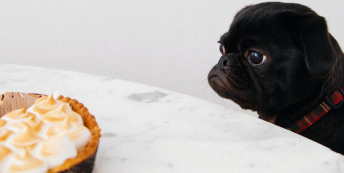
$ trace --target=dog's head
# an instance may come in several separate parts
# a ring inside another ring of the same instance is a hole
[[[230,99],[237,103],[244,109],[250,109],[258,112],[261,118],[268,120],[272,118],[284,110],[299,107],[304,107],[315,99],[321,98],[321,94],[335,88],[334,83],[338,83],[334,75],[335,65],[342,53],[340,48],[336,41],[328,32],[325,19],[307,7],[297,4],[275,3],[264,3],[246,7],[237,13],[229,29],[220,39],[220,49],[222,56],[219,61],[210,72],[208,76],[208,80],[211,87],[222,97]]]

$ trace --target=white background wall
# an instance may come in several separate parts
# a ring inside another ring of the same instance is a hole
[[[160,87],[191,95],[217,103],[237,108],[239,107],[226,100],[219,98],[209,87],[207,81],[207,75],[212,66],[216,64],[220,56],[217,42],[222,34],[226,32],[236,12],[245,6],[264,1],[246,0],[199,0],[135,0],[58,0],[54,1],[42,0],[0,0],[0,63],[20,64],[70,70],[124,79]],[[285,2],[297,2],[309,6],[319,14],[327,18],[330,31],[342,46],[344,43],[344,0],[336,0],[318,1],[313,0],[283,1]]]

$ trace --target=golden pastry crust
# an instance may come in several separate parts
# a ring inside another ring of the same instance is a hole
[[[92,165],[95,162],[87,159],[94,159],[99,143],[100,133],[100,129],[96,121],[94,116],[90,114],[88,110],[83,104],[78,102],[77,100],[66,97],[61,96],[57,99],[68,103],[69,103],[72,109],[79,114],[80,114],[84,122],[85,127],[87,127],[90,131],[92,136],[90,141],[82,151],[78,153],[77,157],[69,159],[66,160],[62,165],[58,166],[55,167],[49,170],[49,173],[62,172],[67,171],[69,172],[75,170],[79,170],[83,168],[78,168],[74,167],[77,166],[83,162],[93,162]]]

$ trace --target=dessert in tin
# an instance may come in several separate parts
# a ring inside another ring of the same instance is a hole
[[[87,108],[76,100],[61,96],[55,99],[53,95],[47,96],[43,96],[36,94],[14,93],[4,93],[0,105],[0,113],[4,114],[0,120],[0,173],[13,172],[43,172],[92,172],[96,153],[99,142],[100,130],[93,116],[88,112]],[[11,99],[17,100],[15,105],[11,104]],[[21,105],[23,104],[20,109],[10,110]]]

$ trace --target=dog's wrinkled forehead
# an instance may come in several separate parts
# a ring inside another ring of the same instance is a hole
[[[309,13],[315,13],[307,7],[297,4],[271,3],[263,3],[258,5],[248,6],[244,8],[236,14],[228,32],[221,37],[220,42],[225,45],[227,50],[231,52],[236,51],[233,49],[237,49],[243,39],[253,39],[257,38],[262,39],[285,39],[285,35],[283,33],[291,35],[295,34],[292,30],[296,32],[295,27],[292,27],[293,21],[289,20],[290,14],[298,14],[301,12],[306,14]]]

